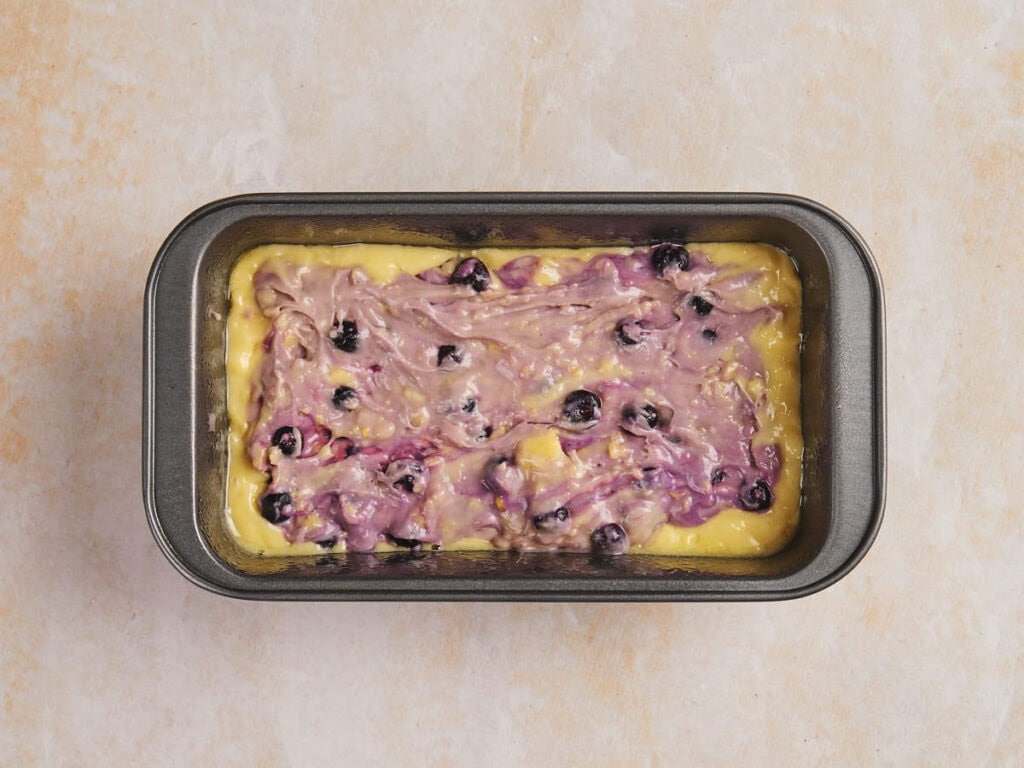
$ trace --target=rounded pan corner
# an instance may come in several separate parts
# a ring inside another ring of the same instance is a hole
[[[149,528],[154,540],[167,562],[191,583],[211,593],[235,598],[258,597],[216,582],[202,573],[177,549],[165,530],[157,506],[153,490],[151,461],[144,455],[143,503]]]
[[[826,590],[845,578],[863,561],[874,542],[880,529],[884,510],[884,498],[877,507],[877,512],[874,516],[870,528],[853,553],[841,566],[829,572],[820,578],[802,586],[778,593],[771,597],[760,597],[756,599],[786,601],[811,596]]]
[[[288,193],[247,193],[220,198],[204,204],[194,209],[178,222],[165,238],[157,251],[147,277],[145,296],[148,305],[155,292],[156,283],[167,257],[183,234],[199,226],[204,219],[230,208],[253,207],[275,203],[281,203],[295,200],[295,196]]]
[[[879,315],[878,320],[880,325],[884,323],[884,290],[882,276],[876,260],[872,251],[859,231],[846,219],[833,209],[817,201],[803,196],[788,194],[781,194],[772,196],[780,203],[789,205],[809,211],[823,218],[836,227],[854,244],[868,273],[868,277],[879,303]]]

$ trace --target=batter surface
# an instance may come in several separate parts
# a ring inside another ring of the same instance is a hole
[[[803,447],[799,415],[800,283],[789,257],[771,246],[745,243],[660,244],[638,248],[453,250],[392,245],[264,246],[243,255],[231,274],[227,348],[229,432],[228,521],[244,548],[269,555],[404,549],[512,549],[746,556],[771,554],[788,542],[797,524]]]

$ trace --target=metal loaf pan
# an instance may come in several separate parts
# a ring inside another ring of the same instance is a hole
[[[215,201],[188,216],[163,243],[150,272],[145,299],[143,477],[145,505],[154,537],[169,560],[190,580],[219,594],[256,599],[505,600],[639,601],[784,599],[814,593],[848,573],[867,551],[881,522],[884,495],[884,408],[883,295],[877,270],[865,243],[842,219],[821,205],[802,198],[767,194],[499,194],[260,194]],[[261,558],[239,549],[227,529],[225,514],[226,429],[225,340],[228,275],[240,254],[266,243],[333,244],[364,242],[458,246],[564,246],[643,244],[666,238],[700,241],[757,241],[784,247],[795,261],[803,282],[802,413],[805,443],[800,529],[782,552],[765,559],[498,553],[350,554],[321,557]]]

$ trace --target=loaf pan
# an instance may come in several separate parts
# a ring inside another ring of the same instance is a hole
[[[196,211],[175,228],[157,254],[147,284],[144,321],[143,488],[149,524],[162,551],[184,576],[215,593],[244,598],[294,600],[310,599],[632,601],[769,600],[805,596],[838,581],[864,556],[880,525],[884,499],[884,401],[883,294],[876,266],[863,240],[838,215],[807,199],[773,194],[571,194],[258,194],[219,200]],[[802,416],[805,444],[800,524],[789,546],[767,558],[710,558],[498,552],[354,553],[315,557],[258,557],[239,548],[228,530],[225,513],[226,434],[225,325],[228,312],[228,276],[238,257],[261,243],[336,244],[360,242],[442,246],[568,246],[644,244],[664,239],[765,242],[787,250],[796,264],[803,283]]]

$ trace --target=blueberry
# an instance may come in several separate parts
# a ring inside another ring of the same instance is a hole
[[[512,457],[504,455],[500,455],[498,456],[494,456],[487,462],[486,469],[495,469],[507,465],[515,465]]]
[[[353,411],[359,404],[355,389],[351,387],[342,385],[335,388],[332,397],[332,402],[336,408]]]
[[[665,483],[669,478],[666,472],[657,466],[646,466],[642,468],[642,474],[640,478],[635,481],[635,485],[640,488],[648,490],[663,487]]]
[[[579,389],[568,394],[563,402],[562,413],[566,420],[574,424],[589,424],[600,420],[601,399],[595,394],[587,390]]]
[[[330,447],[331,456],[338,461],[342,460],[358,453],[358,447],[354,444],[352,440],[346,437],[339,437],[332,440]]]
[[[546,532],[558,530],[570,519],[570,513],[568,508],[563,505],[554,510],[538,514],[532,517],[532,521],[533,525],[537,530]]]
[[[741,508],[748,511],[762,511],[768,509],[771,505],[773,501],[773,497],[772,490],[764,480],[758,479],[752,484],[741,488],[738,499]]]
[[[483,427],[480,433],[476,439],[480,442],[484,442],[490,438],[493,432],[493,426],[487,425]]]
[[[495,494],[517,494],[522,488],[525,479],[522,472],[515,464],[511,457],[498,455],[488,460],[483,471],[482,484],[486,489]]]
[[[279,493],[268,493],[263,496],[260,502],[260,512],[264,519],[274,524],[278,524],[287,520],[294,511],[290,494],[286,492]]]
[[[346,319],[339,324],[337,322],[328,333],[328,338],[336,348],[344,352],[353,353],[358,349],[359,341],[359,333],[357,323]]]
[[[272,445],[278,447],[282,454],[286,456],[292,456],[300,450],[301,433],[292,426],[282,426],[273,433],[272,440]]]
[[[674,268],[684,272],[689,268],[690,258],[688,250],[683,245],[672,243],[662,243],[653,247],[651,251],[652,266],[659,276],[663,276],[668,271]]]
[[[388,542],[395,546],[406,548],[417,551],[421,550],[422,544],[420,540],[396,537],[387,533],[386,538]]]
[[[459,263],[453,270],[449,283],[467,285],[477,292],[482,292],[489,286],[491,278],[488,268],[483,262],[475,258],[467,258]]]
[[[410,459],[400,459],[390,463],[385,470],[385,477],[392,486],[410,493],[420,494],[426,489],[425,469],[420,463]]]
[[[724,469],[718,468],[713,472],[711,476],[710,481],[712,485],[717,485],[723,482],[725,479],[726,474]]]
[[[710,328],[706,328],[702,330],[702,337],[710,341],[715,341],[717,338],[717,332]]]
[[[622,428],[629,433],[639,435],[651,429],[657,428],[660,422],[659,410],[653,405],[648,403],[638,409],[635,405],[629,404],[622,409]]]
[[[338,540],[336,536],[327,538],[314,542],[319,546],[324,549],[331,549],[336,545]]]
[[[703,298],[695,295],[690,299],[689,304],[699,316],[708,316],[714,307],[710,302]]]
[[[438,347],[436,360],[439,367],[449,364],[458,364],[462,362],[462,355],[455,345],[445,344]]]
[[[656,407],[651,404],[645,404],[640,410],[639,416],[644,419],[648,426],[652,429],[657,427],[659,422],[659,417]]]
[[[631,346],[638,345],[647,334],[641,322],[629,319],[623,319],[618,322],[615,328],[615,340],[622,346]]]
[[[462,406],[461,410],[466,413],[472,413],[476,408],[477,404],[477,400],[474,398],[468,398]]]
[[[622,526],[615,523],[608,523],[594,530],[590,538],[593,552],[608,554],[621,554],[627,551],[629,546],[628,537]]]

